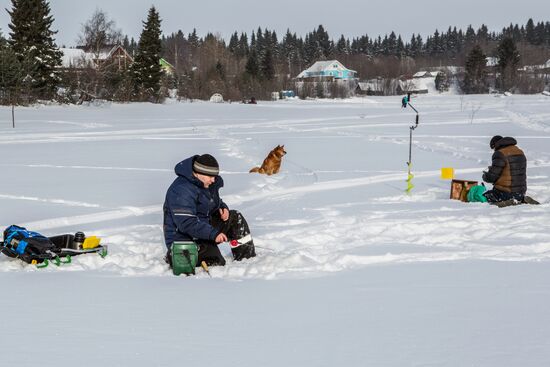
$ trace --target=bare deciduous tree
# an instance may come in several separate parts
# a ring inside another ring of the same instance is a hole
[[[91,18],[82,25],[81,33],[78,38],[78,43],[82,46],[84,46],[93,53],[96,59],[99,58],[102,48],[107,46],[116,44],[122,41],[122,31],[116,27],[115,21],[110,19],[109,18],[106,12],[98,8],[96,9]]]

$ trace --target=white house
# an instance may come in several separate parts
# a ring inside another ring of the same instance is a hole
[[[419,71],[413,75],[413,78],[431,78],[431,77],[435,78],[441,72],[439,71]]]
[[[93,55],[84,51],[83,49],[75,48],[59,48],[62,53],[62,62],[61,66],[64,68],[78,68],[93,67],[95,64]]]
[[[486,57],[486,66],[489,67],[494,67],[498,65],[499,59],[496,57]]]
[[[106,63],[111,63],[117,65],[119,69],[126,69],[133,62],[133,58],[129,54],[123,47],[119,45],[111,46],[101,50],[98,54],[90,51],[87,51],[81,48],[60,48],[62,55],[62,68],[85,68],[89,67],[93,68],[97,68]]]
[[[337,80],[355,80],[356,78],[357,72],[353,70],[347,69],[343,64],[336,60],[330,60],[326,61],[319,61],[315,62],[312,66],[305,70],[300,73],[296,78],[302,80],[314,79]]]

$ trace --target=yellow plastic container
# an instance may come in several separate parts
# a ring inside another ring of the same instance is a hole
[[[441,168],[441,179],[447,180],[451,180],[454,179],[454,168],[453,168],[447,167],[449,168]]]
[[[99,246],[101,239],[95,236],[90,236],[85,239],[82,245],[82,248],[85,249],[91,249],[96,248]]]

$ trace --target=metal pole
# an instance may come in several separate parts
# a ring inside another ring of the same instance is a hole
[[[409,168],[412,162],[412,135],[413,129],[414,128],[410,127],[410,133],[409,150],[409,158],[408,162]]]
[[[14,113],[14,106],[12,103],[12,127],[15,128],[15,124]]]
[[[415,111],[416,115],[415,120],[415,124],[411,126],[410,125],[409,154],[409,159],[407,163],[408,169],[408,173],[406,183],[407,181],[407,187],[406,191],[409,195],[413,187],[412,180],[414,176],[413,176],[411,172],[412,160],[412,140],[413,130],[414,130],[418,127],[419,121],[419,114],[415,107],[409,103],[410,101],[410,94],[408,94],[407,101],[407,105],[408,105]]]

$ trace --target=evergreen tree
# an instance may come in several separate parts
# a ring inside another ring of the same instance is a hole
[[[162,71],[160,66],[161,42],[161,29],[160,31],[161,20],[157,11],[154,6],[149,9],[148,16],[143,28],[138,45],[137,54],[132,67],[132,73],[135,89],[138,99],[145,100],[159,101],[159,94]]]
[[[129,47],[130,47],[130,43],[129,39],[127,35],[125,35],[123,39],[122,44],[123,48],[128,51]]]
[[[53,37],[56,32],[50,29],[54,19],[50,14],[50,6],[46,0],[12,0],[12,9],[8,12],[11,17],[10,30],[10,45],[25,73],[26,91],[30,97],[50,99],[54,97],[60,78],[57,68],[61,65],[61,53],[54,42]]]
[[[200,45],[199,36],[198,38],[197,34],[195,27],[192,32],[188,36],[188,41],[191,46],[195,48],[198,48]]]
[[[520,55],[512,38],[506,36],[499,44],[496,51],[498,60],[498,69],[500,73],[499,77],[497,80],[502,91],[506,91],[515,86],[515,84],[517,77],[517,71],[520,61]]]
[[[535,26],[533,20],[530,18],[527,23],[526,25],[525,32],[525,38],[527,42],[531,44],[535,44],[536,39],[535,30]]]
[[[473,94],[486,93],[488,89],[487,85],[486,56],[479,45],[475,45],[471,52],[468,55],[465,66],[465,76],[463,82],[463,91],[467,94]]]
[[[447,91],[449,88],[449,82],[446,74],[442,72],[439,72],[436,77],[434,83],[435,81],[435,86],[438,91],[441,92]]]
[[[397,53],[397,37],[394,31],[392,31],[388,38],[386,40],[385,54],[388,55],[396,55]]]
[[[260,68],[262,77],[267,80],[271,80],[273,79],[275,74],[274,63],[272,54],[271,49],[268,48],[265,53],[264,57],[261,62],[261,66]]]
[[[239,40],[237,32],[234,32],[231,37],[230,40],[228,47],[229,52],[234,53],[232,54],[237,54]]]
[[[270,46],[272,54],[273,60],[278,60],[281,54],[280,51],[278,40],[278,38],[275,31],[272,31],[271,34],[271,39]]]
[[[539,22],[535,27],[534,33],[535,33],[534,45],[540,46],[545,44],[545,27],[543,22]]]
[[[343,33],[337,43],[336,48],[337,53],[344,55],[345,55],[349,54],[349,50],[347,46],[346,40]]]
[[[471,25],[469,25],[466,31],[465,38],[465,42],[470,45],[473,44],[474,44],[476,37],[475,31]]]
[[[238,43],[236,55],[241,58],[247,56],[249,52],[248,38],[246,33],[241,33],[241,35]]]
[[[259,69],[258,60],[255,47],[254,48],[250,50],[245,68],[246,73],[253,78],[257,78],[259,74]]]
[[[261,64],[263,60],[267,46],[266,48],[266,42],[263,35],[262,31],[260,27],[258,27],[258,29],[256,33],[256,55],[258,63]]]
[[[256,51],[256,37],[254,31],[251,34],[251,41],[249,51],[250,53],[252,50]]]
[[[317,31],[314,32],[314,37],[319,49],[318,53],[324,58],[327,59],[331,57],[334,49],[333,43],[330,39],[328,33],[321,24],[319,25]]]
[[[396,54],[399,58],[400,57],[404,56],[405,52],[405,46],[401,37],[401,35],[399,35],[397,40],[396,47]]]
[[[482,26],[478,29],[477,34],[477,42],[487,43],[488,42],[490,38],[488,29],[486,25],[482,24]]]
[[[0,33],[0,104],[13,104],[17,103],[18,95],[22,73],[21,66],[15,53]]]

